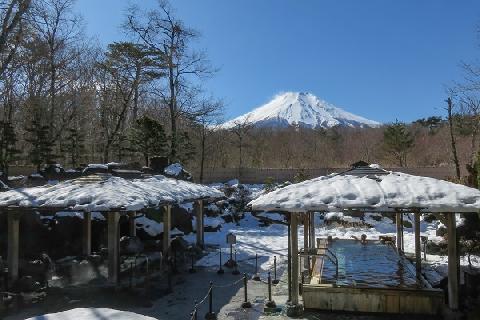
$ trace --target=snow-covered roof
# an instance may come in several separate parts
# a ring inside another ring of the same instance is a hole
[[[77,308],[61,312],[48,314],[47,314],[26,319],[29,320],[63,320],[67,319],[84,320],[103,320],[107,319],[114,320],[155,320],[153,318],[130,312],[122,311],[106,308]]]
[[[370,211],[384,212],[402,209],[420,209],[425,212],[480,212],[480,191],[470,187],[428,177],[416,176],[403,173],[386,171],[371,167],[374,173],[369,175],[363,167],[363,174],[358,174],[357,170],[317,178],[288,186],[263,195],[249,203],[253,210],[298,212],[315,211],[338,211],[352,209],[364,209]]]
[[[200,199],[224,197],[223,193],[211,187],[184,181],[169,178],[159,175],[144,179],[138,179],[128,180],[118,177],[106,175],[93,175],[72,180],[64,181],[52,186],[46,186],[15,189],[0,193],[0,207],[7,207],[12,206],[42,208],[58,208],[85,211],[108,211],[114,209],[133,211],[170,203],[180,203]]]

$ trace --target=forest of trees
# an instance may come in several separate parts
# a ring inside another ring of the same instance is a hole
[[[125,162],[147,167],[152,156],[165,156],[185,164],[201,176],[204,168],[268,167],[273,168],[305,168],[346,166],[358,160],[380,163],[389,166],[455,166],[461,170],[475,167],[478,149],[479,101],[476,97],[480,86],[480,68],[464,63],[465,81],[455,85],[446,94],[445,113],[408,124],[397,122],[378,128],[356,129],[352,128],[308,129],[297,127],[276,130],[253,128],[245,122],[230,130],[221,130],[214,126],[222,120],[223,102],[201,85],[218,71],[205,52],[197,50],[195,42],[200,35],[180,19],[168,2],[159,1],[154,9],[147,11],[135,6],[127,7],[122,27],[124,39],[104,47],[86,37],[81,16],[75,11],[74,0],[0,0],[1,19],[0,50],[0,170],[7,176],[10,166],[31,165],[38,169],[51,162],[74,168],[90,163]]]

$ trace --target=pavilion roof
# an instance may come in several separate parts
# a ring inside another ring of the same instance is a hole
[[[480,212],[480,191],[476,189],[443,180],[383,170],[377,164],[366,167],[354,168],[345,172],[316,178],[282,188],[263,195],[249,203],[253,211],[282,211],[293,212],[322,211],[365,210],[371,212],[388,212],[400,210],[419,210],[423,212]]]
[[[107,175],[93,175],[72,180],[64,181],[57,184],[30,188],[15,189],[0,193],[0,209],[16,207],[25,208],[54,208],[84,211],[110,211],[114,210],[133,211],[168,204],[181,203],[195,200],[220,198],[224,196],[222,192],[207,186],[169,178],[159,175],[148,178],[128,180],[123,178]]]

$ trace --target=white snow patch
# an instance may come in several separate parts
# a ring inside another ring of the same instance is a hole
[[[130,312],[122,311],[106,308],[78,308],[56,313],[47,314],[39,316],[26,319],[27,320],[63,320],[67,319],[78,320],[145,320],[156,320],[153,318],[149,317]]]
[[[142,229],[148,234],[153,237],[157,236],[163,233],[164,227],[163,223],[158,222],[154,220],[150,219],[145,216],[140,216],[135,219],[136,225],[136,227]]]
[[[164,169],[164,173],[171,176],[177,176],[182,172],[183,168],[181,164],[179,163],[175,163],[168,166]]]

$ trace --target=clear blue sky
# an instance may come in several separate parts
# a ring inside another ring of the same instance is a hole
[[[359,115],[382,122],[390,122],[395,120],[410,121],[423,117],[441,114],[446,96],[445,88],[463,76],[458,64],[462,61],[473,61],[480,56],[480,34],[476,32],[480,25],[480,0],[423,0],[363,0],[261,0],[173,0],[173,4],[179,17],[203,35],[196,45],[206,50],[211,62],[220,69],[219,73],[204,84],[208,91],[226,102],[226,119],[240,115],[266,102],[280,91],[309,91],[327,101]],[[131,0],[77,0],[78,11],[84,16],[87,34],[95,37],[103,44],[122,39],[120,25],[124,17],[124,10]],[[136,0],[144,7],[154,7],[156,0]]]

